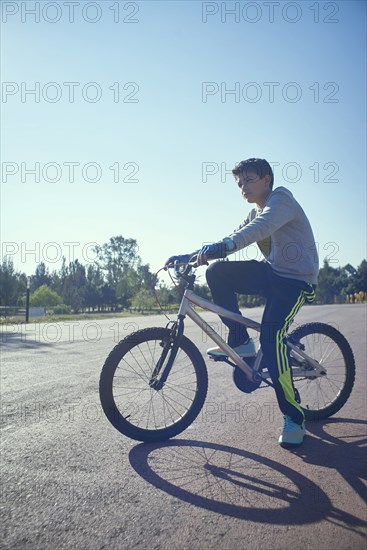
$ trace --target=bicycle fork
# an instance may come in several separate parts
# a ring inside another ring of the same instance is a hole
[[[173,326],[171,330],[171,335],[167,341],[161,343],[163,350],[155,367],[149,382],[149,386],[157,391],[162,389],[167,379],[177,355],[178,350],[182,337],[184,329],[184,325],[183,316],[179,315],[178,321],[174,322]],[[167,362],[166,361],[168,354],[169,354]]]

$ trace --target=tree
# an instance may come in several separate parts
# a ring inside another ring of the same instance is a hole
[[[356,286],[358,287],[356,291],[358,292],[360,291],[367,292],[367,261],[363,260],[357,270],[355,278],[356,278]]]
[[[356,269],[350,264],[340,268],[332,268],[325,258],[323,266],[319,272],[315,302],[320,304],[333,303],[341,298],[345,301],[345,295],[355,294],[367,288],[367,263],[364,259],[360,266]]]
[[[58,272],[55,270],[51,273],[50,278],[51,280],[49,285],[51,289],[55,291],[57,294],[62,295],[62,285],[63,287],[62,279],[60,275],[60,271]],[[65,258],[62,259],[65,260]]]
[[[46,285],[43,285],[30,295],[30,304],[33,306],[41,306],[45,307],[54,306],[61,304],[62,300],[60,296]]]
[[[0,268],[0,304],[4,306],[13,306],[18,304],[26,288],[25,277],[21,274],[15,271],[12,259],[9,257],[5,256]]]
[[[138,279],[138,275],[135,269],[128,267],[118,280],[115,285],[115,291],[117,300],[120,305],[124,308],[128,308],[131,303],[131,298],[139,292],[140,288]]]
[[[133,296],[139,292],[141,288],[148,289],[152,276],[147,265],[142,265],[140,256],[138,254],[137,240],[120,236],[110,238],[109,242],[94,248],[98,258],[98,265],[105,275],[106,283],[114,293],[117,301],[123,308],[129,307]]]
[[[103,306],[107,306],[113,309],[116,304],[117,300],[115,291],[108,284],[104,284],[104,285],[101,289],[102,296],[101,300]]]
[[[331,267],[325,258],[323,266],[319,271],[318,280],[316,291],[315,302],[318,303],[325,303],[329,304],[334,302],[334,297],[340,293],[337,287],[336,283],[337,277],[339,270]]]
[[[154,281],[154,274],[150,271],[150,267],[149,264],[141,264],[143,265],[138,265],[137,269],[138,281],[139,286],[146,289],[151,289]]]
[[[38,288],[43,285],[47,285],[47,286],[51,287],[52,281],[52,279],[46,266],[42,261],[37,267],[35,273],[35,275],[31,277],[31,288],[37,289]]]
[[[132,306],[140,311],[143,311],[148,309],[152,309],[156,304],[155,298],[153,296],[151,292],[150,292],[146,289],[143,288],[133,297],[131,302]]]
[[[100,268],[93,265],[89,265],[87,269],[86,279],[87,279],[84,298],[85,298],[85,305],[88,307],[98,307],[99,311],[103,304],[102,297],[103,299],[102,289],[104,285],[103,275],[102,274]]]
[[[87,281],[85,273],[85,268],[77,259],[69,264],[66,268],[65,262],[63,265],[61,274],[62,294],[63,302],[68,305],[70,305],[75,312],[77,312],[85,306],[85,290],[87,285]]]
[[[180,299],[178,294],[175,289],[171,289],[167,288],[164,284],[161,284],[157,290],[156,288],[156,292],[159,302],[163,308],[165,305],[166,307],[178,303]]]
[[[211,294],[208,286],[206,285],[195,284],[193,289],[194,291],[198,296],[208,300],[211,300]]]
[[[107,308],[115,310],[119,307],[128,308],[133,304],[137,307],[152,307],[152,297],[151,291],[154,277],[150,270],[149,264],[143,264],[138,253],[139,249],[136,239],[115,236],[101,246],[95,248],[98,260],[96,264],[85,266],[76,260],[67,264],[64,257],[60,270],[50,273],[44,262],[40,263],[31,279],[31,290],[34,291],[45,286],[59,297],[63,303],[69,306],[76,312],[86,308]],[[323,304],[338,301],[349,301],[351,297],[367,293],[367,262],[365,258],[357,268],[349,264],[342,267],[332,268],[326,259],[320,270],[315,303]],[[7,306],[25,305],[27,277],[25,273],[16,272],[11,257],[4,257],[0,266],[0,305]],[[182,279],[176,282],[177,289],[170,289],[157,281],[156,293],[162,306],[177,304],[186,285]],[[260,296],[249,296],[239,295],[239,306],[250,307],[264,305],[265,299]],[[199,276],[193,289],[198,295],[210,300],[210,291],[206,284],[202,284]],[[54,305],[52,297],[47,300],[43,296],[41,305]],[[32,297],[39,296],[33,292]],[[45,303],[50,299],[51,303]]]
[[[141,260],[138,254],[138,246],[136,240],[130,238],[126,239],[120,235],[115,237],[111,237],[109,241],[101,246],[94,247],[98,258],[98,263],[102,270],[106,273],[107,281],[108,282],[114,285],[126,271],[129,268],[140,265]]]
[[[260,295],[240,295],[238,301],[239,307],[259,307],[265,304],[266,303],[266,299],[264,296]]]

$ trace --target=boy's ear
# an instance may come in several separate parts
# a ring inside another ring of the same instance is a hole
[[[267,184],[270,184],[271,180],[271,176],[268,174],[267,173],[264,177]]]

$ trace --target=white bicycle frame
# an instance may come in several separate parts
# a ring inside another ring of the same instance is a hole
[[[263,354],[260,346],[257,354],[254,367],[249,366],[245,359],[240,357],[198,313],[192,308],[191,303],[221,316],[237,322],[245,326],[258,332],[261,332],[261,324],[243,316],[230,311],[196,295],[192,290],[186,289],[183,295],[179,310],[178,315],[187,316],[193,320],[228,356],[244,373],[250,381],[254,381],[259,370]],[[287,344],[293,353],[305,359],[312,368],[311,370],[298,367],[292,369],[294,375],[305,377],[310,377],[325,376],[326,369],[310,357],[302,350],[288,341]]]

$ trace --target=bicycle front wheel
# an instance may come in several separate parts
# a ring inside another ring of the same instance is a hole
[[[152,380],[153,372],[164,350],[171,338],[171,330],[164,328],[151,328],[138,331],[129,335],[114,348],[106,360],[100,376],[100,398],[103,410],[111,423],[119,432],[133,439],[141,441],[160,441],[168,439],[180,433],[192,423],[199,413],[205,401],[208,385],[208,378],[206,366],[201,354],[195,345],[183,335],[177,354],[167,379],[161,388],[155,389]]]
[[[322,323],[310,323],[300,326],[288,336],[290,340],[325,369],[326,374],[321,376],[313,376],[313,368],[306,360],[298,359],[291,353],[294,386],[298,390],[301,400],[301,405],[304,411],[306,420],[319,420],[324,419],[334,414],[341,409],[351,394],[355,378],[355,363],[353,353],[348,342],[340,332],[330,325]]]

